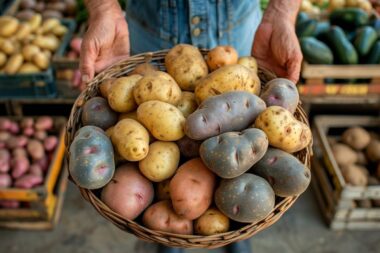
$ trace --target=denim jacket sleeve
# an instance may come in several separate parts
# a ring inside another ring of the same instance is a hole
[[[240,55],[249,55],[251,48],[254,35],[261,18],[261,14],[258,0],[129,0],[127,6],[127,18],[129,25],[131,40],[132,53],[139,53],[147,51],[152,51],[169,48],[178,43],[187,43],[192,44],[201,48],[211,48],[217,45],[231,44],[238,50]]]

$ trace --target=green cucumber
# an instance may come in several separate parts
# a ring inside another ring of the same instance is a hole
[[[356,36],[356,31],[346,31],[346,33],[345,33],[348,40],[352,43],[354,40]]]
[[[300,39],[300,43],[301,49],[303,53],[304,58],[308,63],[313,64],[332,64],[333,62],[333,55],[329,47],[324,43],[312,37],[305,37]]]
[[[377,34],[374,28],[373,28],[369,26],[365,26],[357,30],[355,38],[353,44],[359,55],[360,56],[362,56],[367,55],[370,50],[376,41],[377,39]]]
[[[330,23],[333,25],[337,25],[343,28],[343,29],[352,30],[364,25],[368,24],[369,20],[369,17],[368,13],[363,10],[359,8],[344,8],[342,9],[337,9],[333,11],[330,15]]]
[[[296,24],[299,24],[309,19],[309,17],[307,13],[305,12],[299,12],[297,16],[297,19]]]
[[[354,47],[351,43],[346,37],[345,34],[341,28],[336,26],[334,26],[330,28],[329,32],[326,33],[326,38],[327,36],[328,43],[334,54],[334,58],[336,63],[341,64],[357,64],[358,62],[358,55]]]
[[[330,28],[330,23],[327,21],[323,22],[318,22],[316,26],[316,28],[314,32],[314,37],[317,37],[323,33],[328,31]]]
[[[375,42],[375,43],[372,47],[367,56],[366,55],[365,63],[370,64],[380,64],[380,40],[379,40]]]
[[[318,22],[316,20],[310,19],[298,24],[296,27],[296,33],[298,37],[299,38],[311,36],[314,34],[316,27]]]

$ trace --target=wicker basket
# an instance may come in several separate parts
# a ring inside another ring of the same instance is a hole
[[[151,230],[134,221],[123,218],[105,205],[97,196],[93,191],[79,187],[81,193],[84,198],[91,203],[100,214],[121,229],[133,234],[140,238],[148,241],[160,243],[171,247],[194,248],[218,248],[234,242],[248,238],[270,226],[276,222],[293,204],[297,200],[298,196],[283,198],[278,202],[270,214],[263,220],[254,224],[248,224],[236,230],[210,236],[190,235],[183,235]],[[99,74],[92,80],[87,89],[83,91],[74,104],[67,126],[66,144],[67,150],[67,159],[69,159],[69,148],[77,131],[81,126],[81,116],[83,103],[98,94],[98,85],[104,80],[108,78],[125,76],[133,70],[136,65],[149,61],[157,65],[160,69],[165,70],[164,62],[164,58],[168,51],[168,49],[156,52],[136,55],[109,68]],[[310,169],[310,157],[312,152],[311,145],[296,154],[297,158]],[[259,68],[259,76],[263,84],[276,77],[272,72]],[[308,125],[307,117],[299,104],[294,117]],[[202,50],[203,55],[207,53],[207,50]]]

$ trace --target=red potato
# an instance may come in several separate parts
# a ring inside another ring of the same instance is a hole
[[[44,141],[44,147],[46,151],[51,151],[55,149],[58,143],[58,138],[55,136],[51,136],[47,137]]]
[[[42,116],[38,118],[37,119],[35,125],[36,130],[49,130],[53,128],[54,124],[52,117],[46,116]]]
[[[35,160],[34,163],[40,166],[42,170],[42,171],[46,172],[49,167],[49,158],[46,156],[44,156],[44,157],[38,160]]]
[[[34,137],[39,140],[42,141],[47,137],[47,132],[42,130],[39,130],[34,133]]]
[[[25,128],[23,130],[23,134],[26,136],[31,137],[34,133],[34,128],[30,127]]]
[[[7,188],[11,186],[12,184],[12,179],[10,175],[6,173],[0,173],[0,189],[3,188]]]
[[[27,151],[23,148],[15,148],[12,152],[13,157],[27,157],[28,155],[27,156]]]
[[[9,149],[13,149],[26,146],[26,145],[28,142],[28,138],[25,136],[13,136],[9,138],[6,144]]]
[[[0,172],[8,172],[10,168],[10,154],[8,150],[2,149],[0,151]]]
[[[6,208],[10,208],[14,209],[19,208],[20,204],[20,202],[15,200],[0,200],[0,207]]]
[[[11,124],[8,130],[9,130],[9,132],[13,134],[18,134],[20,130],[20,129],[19,125],[15,122],[11,122]]]
[[[6,147],[6,143],[1,141],[0,142],[0,149],[4,149]]]
[[[22,119],[20,123],[21,128],[33,128],[34,124],[34,119],[30,117],[26,117]]]
[[[35,187],[36,186],[40,185],[43,181],[43,177],[41,176],[31,174],[27,174],[21,177],[16,180],[14,186],[17,188],[30,189]]]
[[[30,164],[30,163],[27,157],[16,157],[11,160],[12,171],[12,177],[14,178],[18,178],[22,176],[28,171]]]
[[[0,131],[0,141],[5,142],[11,137],[11,134],[8,132],[4,131]]]
[[[31,165],[29,169],[29,174],[30,174],[38,176],[43,177],[44,172],[43,171],[40,165],[39,165],[35,163]]]
[[[6,130],[5,131],[10,129],[11,125],[11,121],[9,119],[5,118],[0,118],[0,130],[4,130],[2,131]]]
[[[33,139],[28,142],[27,147],[28,154],[32,157],[33,160],[37,160],[42,159],[45,155],[44,147],[43,146],[41,142]]]

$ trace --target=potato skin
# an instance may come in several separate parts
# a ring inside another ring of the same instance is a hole
[[[209,207],[212,202],[214,189],[216,182],[216,177],[203,163],[199,158],[188,161],[180,166],[170,183],[170,193],[174,210],[180,216],[192,220],[201,216]]]
[[[83,107],[82,116],[82,125],[93,125],[101,128],[105,130],[114,125],[117,121],[118,117],[116,113],[108,106],[107,100],[101,97],[93,97],[86,102]]]
[[[208,74],[208,68],[206,63],[204,60],[202,55],[199,50],[195,47],[191,45],[183,44],[178,44],[171,49],[165,57],[165,64],[167,71],[176,81],[182,90],[189,91],[194,91],[196,84],[198,80],[204,77]]]
[[[132,76],[122,77],[114,80],[111,86],[108,91],[108,101],[110,106],[114,111],[123,113],[129,112],[135,110],[137,106],[133,96],[133,89],[137,83],[143,76],[137,75],[130,75]]]
[[[264,156],[268,148],[268,139],[266,135],[262,130],[254,128],[250,128],[240,132],[228,132],[208,139],[201,144],[200,149],[200,155],[204,163],[209,169],[222,178],[234,178],[246,172],[257,162]]]
[[[185,136],[176,142],[180,150],[180,152],[184,157],[188,158],[192,158],[199,157],[199,149],[202,142],[200,141],[195,140],[191,139],[185,135]]]
[[[380,141],[375,139],[372,139],[366,149],[366,154],[367,156],[372,162],[376,162],[380,161]]]
[[[158,69],[158,67],[149,63],[144,63],[137,65],[131,73],[132,74],[138,74],[143,76],[150,72],[159,70]]]
[[[303,149],[310,144],[312,137],[311,131],[309,127],[304,123],[299,121],[287,110],[279,106],[270,106],[258,116],[255,122],[255,127],[256,127],[264,131],[268,137],[270,145],[274,147],[279,148],[289,153],[293,153],[299,151]]]
[[[260,81],[256,73],[247,68],[243,66],[238,64],[228,65],[220,68],[216,70],[207,76],[198,81],[196,85],[195,92],[196,99],[199,104],[208,98],[217,95],[231,91],[246,91],[256,95],[260,95],[261,84],[260,86]]]
[[[164,200],[154,204],[147,209],[144,214],[142,220],[144,225],[148,228],[154,230],[172,233],[179,234],[187,234],[189,235],[193,233],[193,225],[191,220],[181,217],[174,212],[172,205],[169,200]]]
[[[154,189],[152,183],[148,180],[140,173],[135,164],[127,163],[117,168],[115,174],[112,179],[103,189],[101,193],[101,200],[111,209],[125,218],[132,220],[138,216],[152,203],[154,195]]]
[[[331,149],[335,159],[338,164],[338,165],[343,166],[353,164],[357,162],[358,158],[357,153],[348,146],[344,144],[338,143],[337,143],[333,145],[332,144]]]
[[[112,179],[115,169],[113,148],[111,142],[105,134],[103,130],[94,126],[85,126],[78,130],[77,134],[70,147],[70,157],[69,166],[70,174],[74,181],[81,187],[89,189],[97,189],[102,187],[108,183]]]
[[[276,195],[281,197],[285,197],[299,195],[305,191],[310,183],[311,179],[311,175],[310,170],[295,157],[279,149],[269,148],[263,158],[254,165],[250,171],[251,172],[267,180],[272,187]]]
[[[248,92],[240,91],[234,91],[211,97],[203,102],[195,112],[187,117],[185,127],[185,132],[188,137],[195,140],[203,140],[226,132],[243,130],[255,121],[256,117],[266,109],[265,103],[257,96]]]
[[[237,64],[238,60],[238,54],[236,50],[231,46],[226,45],[228,46],[218,46],[209,51],[207,55],[206,62],[211,72],[217,69],[226,65]]]
[[[367,169],[359,165],[354,164],[350,164],[350,165],[341,166],[340,168],[343,176],[347,184],[350,184],[354,186],[366,186],[368,182],[368,173]]]
[[[244,56],[239,58],[237,63],[246,67],[256,73],[258,72],[258,66],[257,62],[255,58],[251,56]]]
[[[175,141],[181,139],[184,135],[183,127],[185,123],[185,119],[180,110],[173,105],[161,101],[154,100],[148,101],[140,105],[137,110],[137,117],[140,122],[149,130],[156,139],[164,141]]]
[[[180,101],[179,102],[177,105],[177,108],[181,111],[185,118],[186,118],[197,109],[198,105],[195,99],[195,96],[193,92],[188,92],[184,91],[186,92],[182,92]]]
[[[139,161],[143,159],[147,156],[149,149],[149,134],[147,130],[138,122],[132,119],[123,119],[116,124],[112,130],[111,139],[117,151],[122,157],[128,161]]]
[[[370,134],[363,128],[361,127],[352,127],[343,132],[342,137],[342,142],[348,145],[354,149],[357,150],[361,150],[367,147],[369,144],[371,140]]]
[[[297,88],[295,84],[289,80],[284,78],[276,78],[266,83],[264,87],[260,96],[264,101],[268,107],[273,105],[280,106],[286,109],[292,113],[296,111],[297,106],[299,102],[299,96]]]
[[[137,104],[141,104],[145,102],[153,100],[157,100],[171,104],[177,105],[180,100],[181,96],[181,89],[172,77],[168,74],[164,72],[160,71],[152,71],[145,74],[137,83],[133,90],[134,98]]]
[[[150,180],[154,182],[160,182],[171,177],[175,172],[178,167],[180,156],[180,152],[178,146],[173,142],[169,142],[157,141],[149,145],[149,151],[147,155],[143,160],[139,161],[139,168],[142,174]]]
[[[110,88],[115,80],[117,79],[115,78],[107,78],[109,79],[105,79],[99,86],[99,90],[102,97],[108,99],[108,96]]]
[[[223,179],[215,192],[215,203],[219,210],[232,220],[244,223],[255,223],[263,219],[271,212],[274,207],[275,201],[275,195],[272,188],[266,180],[253,174],[244,173],[238,177],[231,179]]]
[[[205,235],[207,236],[226,232],[229,230],[229,224],[230,226],[229,218],[226,216],[216,208],[212,207],[213,208],[210,208],[196,220],[195,221],[194,226],[195,232],[196,234]]]

